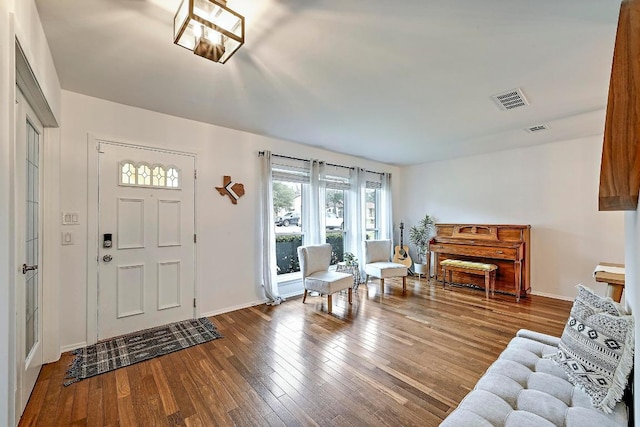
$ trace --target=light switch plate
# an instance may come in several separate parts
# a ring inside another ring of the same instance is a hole
[[[74,245],[74,239],[73,232],[69,231],[63,231],[61,234],[61,244],[64,245]]]
[[[62,225],[75,225],[79,224],[79,213],[77,212],[62,212]]]

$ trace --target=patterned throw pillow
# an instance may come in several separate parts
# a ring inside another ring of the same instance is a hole
[[[578,295],[575,300],[569,318],[562,335],[558,353],[550,357],[564,369],[572,383],[584,390],[591,399],[593,406],[607,413],[611,413],[617,402],[621,400],[627,383],[627,379],[633,365],[634,337],[634,318],[621,311],[620,307],[609,298],[602,298],[583,286],[578,284]]]

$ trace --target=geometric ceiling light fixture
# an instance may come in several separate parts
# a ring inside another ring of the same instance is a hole
[[[244,43],[244,17],[226,6],[226,0],[183,0],[174,18],[174,43],[192,51],[199,56],[224,64]]]

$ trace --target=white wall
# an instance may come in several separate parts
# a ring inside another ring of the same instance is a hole
[[[37,79],[41,89],[51,109],[53,114],[60,124],[61,108],[61,94],[59,81],[55,67],[34,0],[14,0],[15,28],[16,37],[22,48],[29,64]]]
[[[402,204],[399,211],[405,213],[405,222],[409,226],[428,213],[443,223],[476,223],[531,224],[531,284],[533,293],[571,299],[576,295],[575,284],[582,283],[601,293],[605,293],[605,286],[594,281],[591,274],[599,261],[624,263],[624,222],[622,212],[599,212],[597,207],[602,136],[580,139],[414,166],[403,169]]]
[[[259,167],[258,151],[266,149],[274,153],[304,158],[312,157],[334,163],[360,166],[379,171],[388,171],[398,176],[398,168],[288,142],[183,119],[110,102],[63,90],[62,101],[63,116],[61,164],[61,189],[60,210],[79,212],[82,225],[73,229],[76,245],[60,247],[63,261],[61,267],[62,298],[60,304],[61,346],[66,349],[82,344],[86,339],[87,275],[87,133],[117,141],[171,148],[196,153],[198,174],[197,187],[196,227],[198,235],[197,256],[197,288],[200,314],[219,313],[263,301],[258,263]],[[234,181],[244,183],[246,194],[233,206],[227,198],[220,196],[214,187],[222,185],[223,175],[230,175]]]

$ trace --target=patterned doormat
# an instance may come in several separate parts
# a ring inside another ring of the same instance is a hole
[[[67,372],[64,385],[67,386],[80,380],[150,359],[222,337],[213,324],[206,317],[178,322],[137,332],[101,341],[93,345],[75,350],[71,353],[76,356]]]

